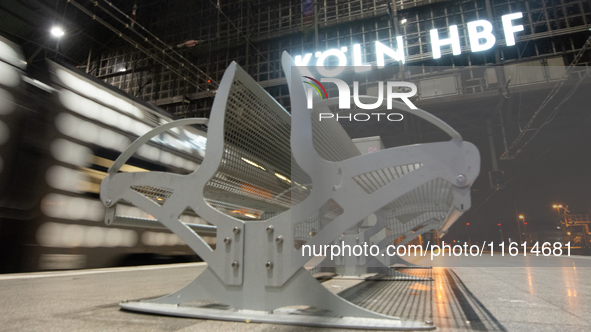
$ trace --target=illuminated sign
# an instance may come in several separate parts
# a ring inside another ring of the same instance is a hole
[[[326,77],[334,77],[341,73],[347,64],[347,56],[344,54],[349,51],[347,47],[342,47],[339,49],[330,49],[323,52],[317,52],[313,55],[317,58],[315,66],[320,74]],[[493,33],[493,26],[488,20],[479,20],[466,23],[471,52],[478,52],[485,51],[493,47],[496,43],[496,39]],[[461,54],[461,47],[457,24],[448,27],[448,38],[442,38],[439,33],[438,29],[434,29],[430,30],[430,34],[432,54],[433,58],[437,59],[441,57],[441,47],[451,47],[453,55],[457,55]],[[376,63],[378,68],[383,68],[385,65],[385,56],[405,64],[405,56],[403,46],[403,37],[399,35],[396,39],[397,48],[393,49],[378,41],[375,42]],[[513,25],[513,21],[524,17],[520,11],[516,13],[508,14],[501,17],[505,40],[507,46],[511,46],[515,45],[515,33],[525,30],[523,25]],[[361,44],[354,44],[352,52],[353,54],[353,64],[357,72],[366,71],[372,67],[368,64],[362,62]],[[314,62],[310,63],[313,53],[307,53],[303,57],[300,55],[295,57],[295,62],[297,66],[313,66]],[[326,59],[332,56],[338,58],[338,67],[333,67],[330,69],[325,66]]]

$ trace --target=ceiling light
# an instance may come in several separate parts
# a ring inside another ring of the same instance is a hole
[[[64,35],[64,31],[59,27],[53,27],[51,30],[51,34],[54,36],[59,38],[60,37]]]

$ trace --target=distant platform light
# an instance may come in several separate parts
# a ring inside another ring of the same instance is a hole
[[[59,38],[60,37],[64,35],[64,31],[59,27],[53,27],[51,30],[51,34],[54,36]]]

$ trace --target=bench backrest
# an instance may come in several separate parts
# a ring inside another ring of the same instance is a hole
[[[210,129],[206,150],[208,155],[216,155],[205,159],[203,166],[215,168],[203,194],[209,204],[223,213],[230,214],[237,209],[244,209],[244,220],[255,219],[267,219],[289,209],[293,205],[305,199],[312,188],[310,177],[304,173],[294,160],[291,151],[291,115],[238,65],[234,61],[224,74],[216,100],[226,102],[212,113],[209,124]],[[322,158],[332,161],[338,161],[354,157],[360,153],[342,127],[335,120],[318,123],[313,128],[315,149]]]

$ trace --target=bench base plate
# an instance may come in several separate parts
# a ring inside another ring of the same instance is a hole
[[[312,326],[338,328],[385,330],[433,330],[437,327],[433,325],[420,322],[409,321],[405,321],[398,319],[378,319],[368,318],[323,316],[302,314],[300,310],[287,308],[283,309],[279,309],[272,312],[251,310],[216,309],[145,302],[124,302],[119,305],[125,310],[155,314],[191,318],[231,321],[250,323],[269,323],[287,325]]]

